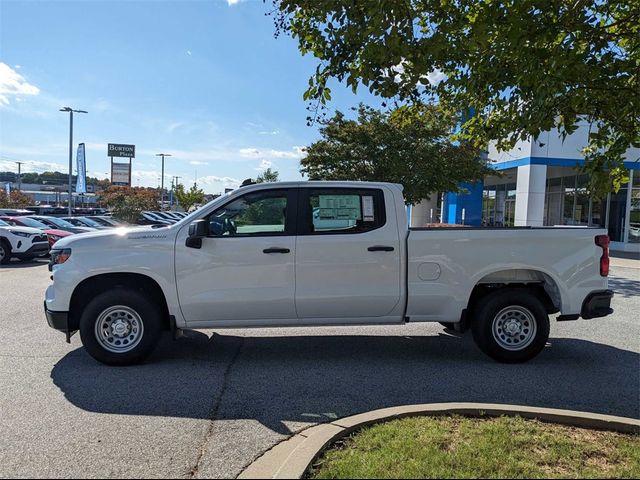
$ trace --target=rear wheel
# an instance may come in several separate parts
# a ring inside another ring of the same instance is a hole
[[[162,332],[162,311],[144,294],[122,288],[117,288],[98,295],[85,307],[80,319],[80,333],[83,344],[89,354],[98,361],[109,365],[122,366],[135,364],[141,362],[155,349]]]
[[[5,264],[9,263],[9,262],[11,258],[11,248],[7,241],[4,239],[0,239],[0,264],[4,265]]]
[[[475,316],[472,321],[472,330],[474,339],[479,348],[486,354],[498,361],[506,363],[519,363],[527,361],[538,355],[545,346],[549,336],[550,322],[544,305],[538,298],[528,291],[523,289],[507,289],[494,292],[480,301]]]

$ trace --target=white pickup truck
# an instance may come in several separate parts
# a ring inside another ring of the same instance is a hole
[[[299,326],[401,324],[408,322],[438,322],[462,332],[470,327],[479,349],[500,362],[524,362],[542,352],[549,335],[549,314],[560,313],[558,320],[587,319],[609,315],[612,293],[608,288],[608,238],[604,230],[589,228],[409,228],[401,186],[384,183],[344,182],[284,182],[247,185],[206,205],[175,225],[119,229],[70,236],[57,242],[51,256],[52,283],[46,291],[45,311],[50,326],[66,333],[67,339],[79,329],[84,346],[95,359],[112,366],[138,363],[152,351],[164,330]]]

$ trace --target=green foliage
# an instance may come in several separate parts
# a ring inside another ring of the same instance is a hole
[[[195,184],[187,191],[182,184],[178,184],[175,189],[175,195],[178,201],[180,206],[187,212],[193,205],[205,203],[204,202],[205,195],[203,189],[198,189],[197,184],[193,183]]]
[[[452,143],[452,137],[456,124],[456,116],[435,105],[404,106],[391,111],[383,112],[361,104],[357,109],[357,120],[349,120],[339,111],[330,119],[322,121],[321,134],[323,138],[307,147],[307,156],[301,160],[301,172],[312,180],[341,180],[382,181],[403,184],[406,202],[415,203],[438,191],[458,191],[458,182],[474,182],[493,172],[479,157],[479,151],[468,142]]]
[[[98,195],[98,201],[106,205],[113,210],[113,216],[118,219],[130,223],[136,223],[142,212],[148,210],[154,210],[158,209],[159,193],[157,189],[137,187],[112,186],[107,189]]]
[[[505,417],[490,419],[478,419],[458,417],[417,417],[391,421],[364,429],[346,440],[337,448],[327,451],[305,478],[551,478],[637,478],[640,473],[640,436],[598,431],[545,424],[537,421]]]
[[[265,171],[256,178],[256,183],[272,182],[276,182],[279,181],[279,172],[277,171],[272,171],[272,169],[268,167]]]
[[[592,190],[598,197],[622,184],[627,174],[622,163],[624,151],[631,145],[640,148],[640,0],[551,0],[536,2],[532,0],[484,1],[403,0],[399,1],[360,0],[356,3],[333,0],[274,0],[277,33],[285,32],[297,39],[301,53],[316,56],[318,64],[303,98],[312,102],[313,111],[330,100],[327,85],[332,78],[345,83],[355,91],[362,85],[376,95],[413,103],[437,100],[453,110],[470,112],[459,136],[482,149],[493,139],[502,150],[513,147],[518,140],[556,129],[564,136],[572,133],[583,118],[593,125],[585,152]],[[437,72],[445,75],[440,83],[428,81]]]
[[[29,196],[21,192],[13,189],[8,197],[3,187],[0,191],[0,208],[10,208],[17,209],[32,205],[33,201]]]

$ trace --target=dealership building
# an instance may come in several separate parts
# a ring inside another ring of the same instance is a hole
[[[487,177],[480,184],[464,185],[465,193],[451,193],[433,196],[430,200],[412,207],[410,223],[414,226],[438,222],[453,224],[499,226],[599,226],[608,229],[612,250],[635,252],[640,252],[640,148],[630,148],[625,154],[625,165],[630,171],[630,181],[616,193],[611,193],[604,199],[593,199],[587,192],[588,176],[580,172],[580,166],[584,165],[584,158],[580,151],[588,144],[589,124],[582,124],[575,132],[564,139],[556,132],[545,132],[535,139],[520,141],[509,151],[499,152],[494,146],[490,146],[487,153],[493,168],[501,174]]]

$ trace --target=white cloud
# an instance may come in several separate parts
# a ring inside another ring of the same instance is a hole
[[[188,162],[190,165],[199,166],[205,166],[210,164],[208,162],[200,161],[194,161],[196,160]]]
[[[304,152],[301,151],[301,147],[292,147],[291,150],[260,149],[258,148],[243,148],[239,150],[240,155],[247,158],[262,158],[266,159],[273,158],[283,158],[298,159],[304,157]]]
[[[261,172],[262,172],[273,166],[273,162],[269,161],[271,160],[262,159],[259,166],[254,169]]]
[[[431,72],[427,75],[427,79],[431,85],[436,86],[448,77],[446,75],[442,70],[438,69],[435,69],[435,70]]]
[[[55,171],[64,172],[68,171],[68,165],[58,164],[60,163],[47,162],[31,160],[25,160],[21,167],[21,172],[26,173],[33,172],[42,173],[46,171]],[[0,160],[0,170],[9,171],[17,171],[17,166],[14,161]]]
[[[231,6],[239,3],[241,1],[239,0],[227,0],[228,5]]]
[[[187,50],[186,53],[188,56],[192,56],[192,54],[191,50]]]
[[[23,76],[6,64],[0,61],[0,105],[9,105],[10,101],[10,97],[17,97],[23,95],[37,95],[41,92],[39,88],[27,82]]]
[[[276,135],[280,134],[280,131],[278,130],[274,130],[270,131],[263,131],[257,132],[261,135]]]
[[[182,122],[173,122],[175,123],[171,123],[167,128],[167,132],[169,133],[172,133],[177,129],[184,125],[184,123]]]

